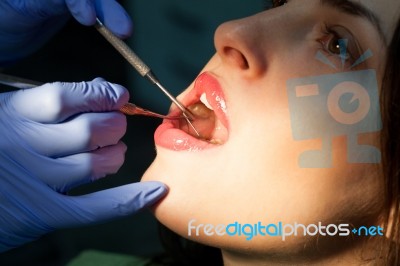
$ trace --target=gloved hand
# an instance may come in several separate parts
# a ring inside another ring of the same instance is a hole
[[[69,17],[69,12],[78,21],[82,24],[89,26],[94,24],[97,16],[103,23],[108,28],[119,37],[124,38],[130,36],[132,29],[132,22],[125,10],[114,0],[17,0],[0,0],[0,63],[5,64],[16,60],[31,53],[36,50],[55,34],[65,23]]]
[[[64,193],[78,185],[92,181],[117,171],[123,163],[126,147],[120,140],[126,129],[126,118],[122,113],[115,111],[128,101],[128,93],[126,89],[98,78],[90,82],[72,83],[57,82],[26,90],[0,94],[0,252],[20,245],[38,238],[44,234],[56,229],[102,222],[134,213],[144,207],[154,203],[166,192],[166,187],[160,182],[147,182],[130,184],[81,196],[69,196]]]

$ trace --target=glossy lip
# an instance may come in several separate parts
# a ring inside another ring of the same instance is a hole
[[[227,112],[227,108],[224,94],[221,86],[216,78],[210,72],[204,72],[198,76],[195,82],[194,88],[182,99],[181,103],[185,106],[189,106],[200,101],[200,97],[204,92],[206,94],[208,102],[212,107],[218,120],[225,126],[228,131],[229,136],[229,124]],[[176,151],[198,151],[210,148],[214,148],[220,146],[220,145],[213,144],[196,138],[179,129],[179,121],[176,121],[164,119],[162,124],[157,129],[154,135],[156,145],[165,148]],[[175,106],[173,106],[169,114],[171,116],[179,115],[181,111]]]

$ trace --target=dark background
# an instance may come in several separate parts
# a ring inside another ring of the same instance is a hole
[[[259,0],[250,1],[236,0],[223,1],[211,0],[193,0],[189,1],[173,0],[149,0],[145,1],[119,1],[128,11],[134,22],[134,35],[126,41],[135,51],[155,72],[164,86],[168,88],[173,95],[177,95],[191,83],[214,52],[213,41],[213,34],[217,26],[224,21],[249,15],[262,10],[265,1]],[[36,53],[3,70],[5,73],[43,82],[60,81],[85,81],[100,77],[128,88],[131,94],[131,101],[138,105],[157,112],[166,113],[171,103],[161,92],[140,77],[104,39],[94,28],[82,26],[72,19],[68,23],[55,37]],[[105,224],[56,231],[43,237],[39,240],[16,249],[0,254],[0,265],[63,265],[83,250],[92,249],[143,256],[152,256],[163,252],[157,233],[157,222],[147,210],[139,214]],[[138,181],[155,156],[153,132],[161,120],[141,117],[128,117],[128,130],[123,140],[128,146],[125,162],[119,173],[96,182],[73,190],[70,194],[82,194]]]

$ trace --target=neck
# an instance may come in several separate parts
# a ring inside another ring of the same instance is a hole
[[[339,252],[328,255],[324,254],[317,249],[315,249],[312,256],[308,256],[303,254],[298,254],[294,255],[289,253],[285,254],[277,254],[279,253],[264,255],[244,254],[244,253],[222,250],[222,254],[224,263],[224,266],[234,266],[239,265],[258,266],[265,265],[272,266],[277,265],[281,266],[288,265],[308,265],[306,266],[315,265],[333,266],[340,265],[385,265],[385,262],[379,254],[381,254],[380,246],[382,242],[377,239],[363,244],[353,246]],[[320,256],[314,255],[321,252]]]

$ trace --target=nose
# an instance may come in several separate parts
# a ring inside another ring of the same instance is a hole
[[[251,16],[249,18],[227,22],[220,25],[217,29],[214,36],[214,40],[217,53],[221,58],[223,63],[224,63],[236,70],[246,77],[253,78],[262,75],[266,69],[266,57],[262,50],[263,42],[260,37],[260,33],[257,29],[261,30],[256,22],[252,21]]]

